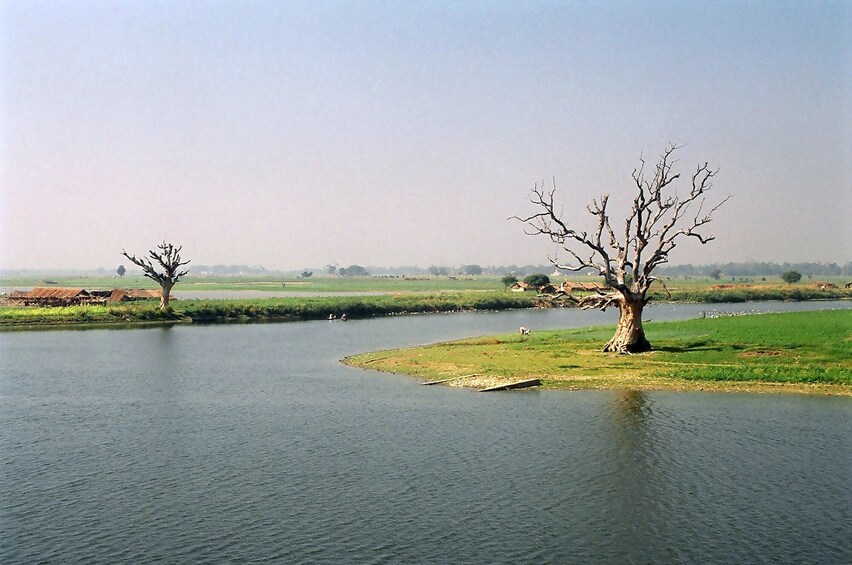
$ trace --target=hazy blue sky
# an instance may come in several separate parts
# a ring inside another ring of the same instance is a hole
[[[654,158],[668,141],[689,144],[679,153],[682,173],[705,161],[721,169],[715,184],[718,198],[734,194],[712,225],[718,240],[707,246],[683,246],[672,262],[852,260],[852,117],[852,4],[848,2],[572,2],[294,2],[4,1],[0,5],[0,181],[2,188],[0,266],[7,268],[117,267],[122,248],[141,253],[164,238],[180,244],[195,264],[246,263],[286,269],[337,263],[345,265],[545,263],[551,244],[529,238],[506,217],[529,211],[528,192],[536,181],[556,176],[567,217],[586,221],[584,205],[605,191],[613,201],[632,197],[630,174],[641,153]]]

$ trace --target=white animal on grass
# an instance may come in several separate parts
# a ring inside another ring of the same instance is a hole
[[[519,333],[522,335],[530,335],[530,329],[527,328],[523,326],[522,325],[519,329]]]

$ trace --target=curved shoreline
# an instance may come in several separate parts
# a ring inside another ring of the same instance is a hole
[[[405,375],[429,381],[449,379],[443,385],[478,389],[529,379],[541,379],[543,389],[580,390],[618,389],[819,394],[852,396],[852,362],[846,351],[846,345],[852,337],[852,310],[837,310],[739,316],[651,323],[645,329],[657,350],[637,355],[601,354],[600,347],[614,326],[537,332],[533,336],[507,335],[489,336],[422,346],[353,355],[341,360],[346,365]]]

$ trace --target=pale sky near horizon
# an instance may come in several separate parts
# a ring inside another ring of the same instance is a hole
[[[541,1],[449,2],[102,1],[24,2],[1,0],[0,19],[0,268],[113,268],[124,261],[121,249],[140,254],[165,238],[181,245],[194,264],[256,264],[271,269],[297,269],[330,263],[372,265],[538,264],[556,249],[547,241],[530,238],[508,216],[533,210],[526,197],[535,182],[556,177],[566,216],[593,227],[584,206],[597,195],[609,192],[612,202],[632,199],[630,174],[642,153],[650,162],[670,141],[681,144],[679,170],[687,177],[704,160],[720,170],[713,187],[717,199],[733,194],[710,228],[718,239],[706,246],[684,244],[672,254],[672,264],[738,261],[850,261],[852,234],[852,2]]]

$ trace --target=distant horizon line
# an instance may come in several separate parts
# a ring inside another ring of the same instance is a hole
[[[512,266],[519,269],[536,268],[547,270],[557,269],[552,263],[540,263],[489,265],[474,263],[464,263],[460,264],[432,264],[422,267],[417,264],[403,265],[363,265],[372,274],[381,274],[385,271],[401,274],[408,270],[414,274],[421,274],[433,267],[460,270],[467,266],[478,266],[485,270],[505,270]],[[705,263],[674,263],[657,267],[661,272],[672,269],[685,268],[705,268],[726,265],[746,266],[747,265],[788,266],[799,265],[826,266],[835,265],[841,268],[852,264],[852,260],[810,261],[781,261],[747,260],[743,261],[709,262]],[[198,269],[213,269],[213,268],[250,271],[246,275],[266,273],[271,275],[278,274],[300,273],[306,270],[318,275],[329,274],[325,266],[312,266],[297,268],[267,268],[262,265],[216,263],[210,264],[189,265],[191,275],[194,269],[196,277],[207,272],[198,273]],[[27,268],[0,268],[0,276],[4,277],[17,274],[50,275],[66,274],[70,275],[93,274],[115,274],[116,269],[101,266],[96,268],[86,267],[63,268],[49,267]],[[212,275],[223,275],[240,276],[240,271],[231,273],[208,273]],[[558,269],[566,275],[575,274],[575,272],[564,269]],[[142,272],[134,268],[128,268],[127,272]],[[335,265],[344,268],[349,265]]]

